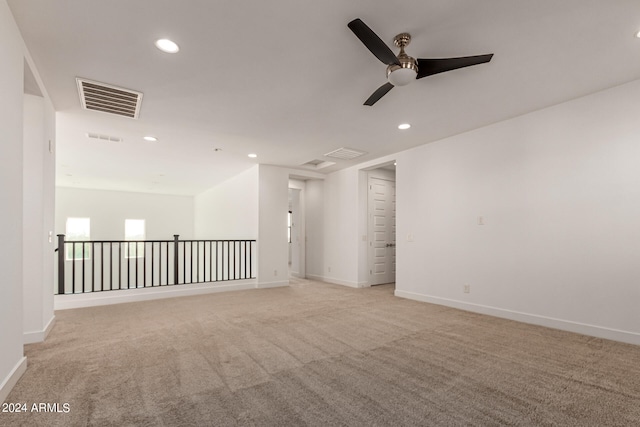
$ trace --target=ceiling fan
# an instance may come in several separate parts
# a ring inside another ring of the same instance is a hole
[[[404,86],[417,79],[452,70],[489,62],[493,56],[493,54],[451,58],[423,59],[414,59],[405,53],[404,49],[411,41],[410,33],[402,33],[395,36],[394,41],[395,46],[401,48],[397,57],[388,46],[360,19],[355,19],[347,25],[369,50],[382,62],[387,65],[387,76],[388,82],[380,87],[365,101],[363,105],[372,106],[395,86]]]

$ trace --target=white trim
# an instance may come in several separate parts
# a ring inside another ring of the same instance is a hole
[[[307,274],[307,278],[311,280],[321,281],[323,282],[340,285],[349,287],[354,288],[363,288],[372,286],[366,281],[360,282],[346,281],[339,279],[317,275],[313,275]]]
[[[260,283],[256,284],[256,288],[262,289],[269,288],[282,287],[289,286],[289,282],[288,280],[286,281],[268,282],[264,283]]]
[[[55,295],[54,300],[54,306],[56,311],[57,310],[106,305],[151,300],[174,297],[197,295],[211,293],[252,289],[257,288],[256,279],[251,279],[247,280],[240,280],[225,282],[214,282],[194,284],[165,286],[152,288],[147,288],[131,289],[119,291],[109,291],[71,295]]]
[[[52,316],[48,323],[42,331],[26,332],[23,335],[23,343],[26,344],[36,343],[45,341],[48,335],[53,327],[55,323],[55,316]]]
[[[640,345],[640,334],[634,332],[621,330],[544,316],[510,310],[444,298],[404,291],[396,290],[394,294],[398,297],[424,302],[436,304],[473,312],[541,326],[577,333],[590,336],[622,342],[636,345]]]
[[[7,377],[3,381],[0,385],[0,403],[4,402],[13,388],[21,377],[26,371],[27,367],[27,358],[23,356],[14,367]]]

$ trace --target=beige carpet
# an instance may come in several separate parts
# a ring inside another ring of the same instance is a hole
[[[553,330],[393,297],[392,285],[359,290],[298,279],[287,288],[235,292],[56,312],[57,323],[46,342],[26,346],[29,368],[6,402],[69,404],[69,413],[0,413],[0,426],[72,426],[95,425],[130,426],[455,426],[459,425],[640,426],[640,347]]]

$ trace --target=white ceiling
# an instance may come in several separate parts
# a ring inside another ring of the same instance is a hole
[[[364,0],[215,0],[170,1],[166,0],[8,0],[10,6],[57,112],[57,185],[65,186],[194,195],[258,162],[299,168],[311,159],[327,160],[323,154],[343,146],[369,153],[354,161],[337,161],[327,172],[453,135],[640,78],[640,39],[633,37],[640,28],[640,2],[633,0],[414,0],[391,2]],[[448,57],[495,53],[492,62],[429,77],[392,91],[371,108],[361,103],[385,81],[385,68],[347,28],[347,23],[358,16],[391,46],[396,33],[411,32],[412,41],[406,52],[415,58]],[[135,120],[80,109],[75,77],[81,77],[144,92],[140,118]],[[160,52],[152,43],[163,36],[180,44],[180,53],[173,55]],[[102,142],[86,138],[87,131],[125,138],[121,143]],[[396,126],[404,121],[413,124],[409,131],[399,131]],[[143,142],[143,135],[156,135],[158,143]],[[250,151],[259,154],[257,160],[246,157]]]

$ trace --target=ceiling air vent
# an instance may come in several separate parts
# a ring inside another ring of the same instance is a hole
[[[95,133],[86,133],[87,137],[91,139],[96,139],[111,142],[122,142],[124,138]]]
[[[359,151],[352,149],[343,147],[338,149],[337,149],[328,153],[324,154],[324,156],[346,160],[352,159],[366,154],[367,153]]]
[[[142,93],[106,84],[79,78],[76,78],[82,107],[88,110],[99,111],[137,119],[139,114],[142,97]]]
[[[335,165],[335,162],[319,160],[315,159],[305,163],[302,166],[312,169],[316,169],[317,170],[325,168],[330,166]]]

